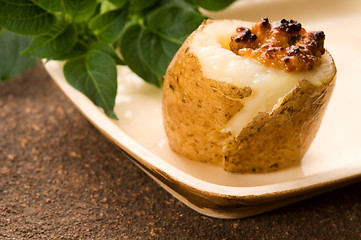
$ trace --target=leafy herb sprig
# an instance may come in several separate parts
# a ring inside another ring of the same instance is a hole
[[[223,9],[236,0],[89,0],[0,0],[0,80],[7,80],[33,65],[38,58],[53,60],[65,60],[64,74],[69,84],[83,93],[98,106],[102,108],[109,117],[116,119],[114,109],[117,86],[117,76],[116,65],[127,65],[135,73],[146,81],[158,87],[162,85],[163,77],[173,56],[186,38],[206,17],[199,12],[199,8],[215,11]]]

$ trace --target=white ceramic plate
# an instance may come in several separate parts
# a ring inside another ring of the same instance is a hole
[[[223,12],[209,14],[216,18],[237,18],[250,21],[256,21],[267,16],[273,21],[285,18],[299,20],[307,30],[323,30],[326,34],[326,47],[334,57],[338,70],[338,78],[334,94],[329,106],[321,128],[314,142],[302,162],[300,166],[268,174],[239,174],[226,172],[220,167],[192,161],[183,158],[172,152],[168,146],[162,124],[161,111],[161,91],[145,83],[134,75],[126,68],[119,68],[119,86],[115,111],[120,120],[114,121],[106,116],[83,95],[66,83],[62,71],[62,63],[51,61],[44,66],[59,86],[89,120],[112,141],[127,152],[132,160],[150,176],[173,195],[190,207],[206,215],[223,218],[245,217],[257,214],[354,182],[361,179],[361,93],[361,49],[360,44],[361,1],[357,0],[342,1],[336,0],[315,1],[311,0],[280,0],[276,1],[266,0],[242,0]]]

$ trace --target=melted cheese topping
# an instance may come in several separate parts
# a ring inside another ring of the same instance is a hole
[[[235,136],[260,112],[270,112],[277,107],[279,103],[286,94],[296,87],[298,82],[305,79],[313,84],[318,86],[331,80],[334,75],[336,70],[332,58],[327,51],[321,58],[321,65],[309,71],[299,72],[287,72],[269,67],[255,61],[255,60],[234,54],[230,49],[229,45],[231,37],[238,26],[251,27],[253,23],[236,20],[219,20],[210,22],[201,27],[193,36],[190,48],[198,58],[202,67],[204,76],[208,78],[229,83],[241,88],[248,87],[252,87],[252,95],[243,100],[244,108],[231,119],[221,131],[230,131]]]

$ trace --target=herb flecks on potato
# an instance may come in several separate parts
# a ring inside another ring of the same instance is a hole
[[[231,51],[230,41],[235,29],[240,26],[247,28],[252,28],[252,23],[235,20],[208,20],[189,36],[177,53],[168,67],[163,87],[163,117],[165,130],[172,150],[190,159],[220,165],[227,171],[238,172],[268,172],[294,165],[299,163],[313,140],[319,127],[334,86],[336,70],[332,57],[326,50],[320,58],[320,64],[314,65],[312,69],[300,71],[285,71],[260,62],[252,58],[235,54]]]

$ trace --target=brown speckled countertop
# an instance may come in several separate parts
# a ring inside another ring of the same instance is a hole
[[[175,199],[139,169],[116,147],[112,144],[87,121],[57,87],[39,63],[34,68],[9,82],[0,82],[0,239],[235,239],[361,239],[361,183],[356,184],[260,215],[244,219],[228,220],[210,218],[197,213]]]

